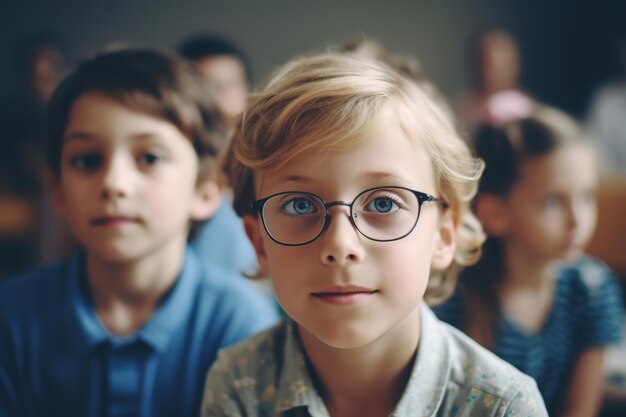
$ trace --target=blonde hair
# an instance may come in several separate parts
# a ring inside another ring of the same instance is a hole
[[[415,82],[429,97],[431,97],[440,108],[451,120],[454,118],[452,109],[444,95],[442,94],[431,80],[427,78],[418,59],[413,55],[395,52],[388,49],[379,41],[375,39],[362,37],[345,43],[335,48],[338,52],[348,53],[361,58],[378,60],[388,65],[399,73]]]
[[[382,126],[391,121],[397,121],[412,139],[419,140],[429,154],[434,168],[438,192],[446,201],[457,225],[457,250],[454,265],[444,271],[434,271],[425,296],[428,302],[443,301],[455,289],[457,266],[472,264],[478,258],[484,236],[480,225],[469,208],[483,167],[482,161],[474,157],[449,120],[432,99],[414,83],[382,63],[337,53],[328,53],[293,60],[280,69],[260,92],[253,95],[223,160],[223,171],[233,184],[235,209],[240,216],[251,212],[250,205],[256,198],[254,184],[255,174],[276,171],[297,156],[313,151],[337,151],[353,148],[370,139]]]

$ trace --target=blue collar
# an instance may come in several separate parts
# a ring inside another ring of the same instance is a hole
[[[136,332],[129,336],[122,338],[111,335],[107,330],[95,312],[88,295],[87,283],[85,271],[85,255],[83,250],[69,260],[67,272],[68,278],[67,295],[76,320],[78,324],[80,343],[90,350],[94,349],[106,342],[115,345],[129,344],[139,340],[144,342],[160,353],[166,350],[176,334],[184,325],[193,307],[193,302],[202,273],[200,263],[192,249],[187,248],[184,257],[183,270],[168,293],[164,296],[160,305],[149,320]]]

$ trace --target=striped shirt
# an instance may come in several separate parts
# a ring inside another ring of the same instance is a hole
[[[498,321],[494,352],[499,356],[536,380],[551,415],[555,413],[567,387],[567,383],[577,357],[584,351],[594,347],[603,346],[620,341],[623,312],[621,289],[610,270],[603,264],[589,257],[584,257],[561,269],[558,274],[552,306],[542,327],[538,332],[531,334],[505,316]],[[463,320],[466,316],[462,292],[458,291],[446,303],[433,309],[440,319],[460,329],[464,328],[465,324]]]

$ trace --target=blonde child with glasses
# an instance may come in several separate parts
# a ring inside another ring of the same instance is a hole
[[[458,331],[438,321],[423,301],[446,297],[454,288],[455,266],[474,263],[484,236],[468,207],[482,169],[436,104],[417,86],[383,64],[346,55],[328,54],[294,60],[281,69],[261,92],[254,96],[232,141],[224,163],[235,193],[235,210],[243,216],[246,231],[256,250],[261,274],[271,276],[277,298],[288,317],[281,325],[223,352],[207,377],[202,408],[203,416],[361,416],[450,415],[547,416],[534,381],[489,353]]]

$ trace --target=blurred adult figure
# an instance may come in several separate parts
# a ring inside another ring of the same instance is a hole
[[[510,120],[526,117],[530,114],[533,107],[533,101],[519,84],[520,66],[520,54],[518,46],[512,35],[502,29],[491,28],[478,31],[471,44],[470,55],[472,90],[460,98],[458,112],[461,123],[461,130],[470,137],[479,125],[484,122],[497,125]]]
[[[618,58],[620,70],[620,78],[604,86],[596,93],[591,102],[588,119],[588,125],[601,162],[602,174],[606,176],[626,178],[626,31],[618,37]]]

